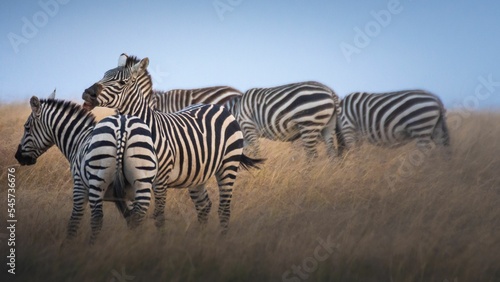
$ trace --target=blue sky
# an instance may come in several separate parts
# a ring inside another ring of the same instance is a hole
[[[141,57],[149,57],[155,88],[164,90],[176,88],[193,88],[217,85],[229,85],[244,91],[253,87],[267,87],[307,80],[316,80],[330,86],[340,97],[355,91],[379,92],[413,88],[425,89],[438,94],[449,108],[500,108],[500,1],[365,0],[359,1],[335,0],[288,0],[284,1],[238,0],[101,1],[57,0],[23,1],[5,0],[0,2],[0,102],[27,101],[32,95],[47,96],[56,86],[59,98],[80,101],[83,90],[101,78],[105,71],[116,66],[119,55],[124,52]]]

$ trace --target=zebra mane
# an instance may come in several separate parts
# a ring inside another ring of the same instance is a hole
[[[132,56],[127,56],[127,61],[126,59],[125,67],[131,67],[136,64],[141,60],[135,56],[130,55]]]
[[[77,113],[75,119],[85,119],[85,121],[91,123],[93,126],[96,122],[96,116],[91,112],[86,110],[80,105],[70,101],[61,100],[57,99],[40,99],[40,104],[46,106],[44,107],[49,107],[57,109],[57,112],[72,112]]]

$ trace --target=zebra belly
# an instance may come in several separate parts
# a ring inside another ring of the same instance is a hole
[[[413,139],[408,133],[405,129],[401,130],[398,130],[390,134],[381,135],[380,132],[376,135],[365,133],[366,138],[369,143],[379,146],[390,147],[399,147],[404,145],[412,141]]]
[[[297,131],[293,132],[289,134],[277,133],[272,133],[268,131],[263,132],[261,131],[260,137],[275,141],[290,142],[299,139],[300,135],[301,134]]]
[[[173,168],[168,175],[168,179],[167,186],[170,188],[183,188],[195,186],[205,183],[210,177],[214,176],[215,172],[214,169],[209,170],[207,174],[204,173],[204,169],[207,165],[195,165],[196,160],[192,160],[191,162],[186,161],[184,162],[177,161]],[[217,167],[214,163],[211,168]]]
[[[283,126],[279,127],[275,126],[276,127],[271,127],[259,124],[259,133],[260,137],[275,141],[289,142],[294,141],[300,138],[300,133],[297,126],[295,124],[291,125]]]

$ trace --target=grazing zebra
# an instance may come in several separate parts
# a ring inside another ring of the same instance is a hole
[[[244,168],[257,167],[263,160],[249,158],[243,154],[243,136],[239,126],[235,119],[224,107],[212,104],[190,106],[181,111],[167,114],[155,110],[149,105],[152,92],[144,92],[151,88],[152,81],[147,69],[150,60],[146,58],[139,61],[136,57],[121,54],[118,67],[107,71],[102,79],[86,89],[82,96],[85,101],[84,106],[90,109],[96,106],[103,106],[117,109],[120,113],[133,115],[142,118],[151,128],[159,163],[159,170],[154,187],[155,197],[155,206],[154,217],[158,227],[163,226],[165,221],[164,214],[165,200],[167,188],[188,188],[198,214],[198,221],[202,223],[206,222],[212,204],[208,196],[205,186],[209,178],[215,175],[219,188],[220,199],[218,214],[223,233],[227,232],[230,215],[230,208],[233,186],[240,166]]]
[[[340,135],[339,141],[340,147],[351,148],[355,143],[365,139],[374,144],[385,146],[396,146],[404,144],[416,138],[418,147],[426,147],[430,144],[431,140],[438,145],[449,146],[449,136],[445,118],[445,109],[440,99],[433,94],[422,90],[406,90],[396,92],[375,94],[358,92],[347,95],[341,102],[342,112],[339,117],[338,124]]]
[[[258,154],[259,150],[258,137],[264,137],[271,140],[285,141],[294,141],[300,138],[304,145],[309,159],[317,156],[316,145],[322,137],[326,144],[329,156],[333,157],[335,153],[334,146],[336,119],[339,103],[338,97],[332,89],[318,82],[310,81],[306,82],[296,83],[270,88],[254,88],[247,91],[240,97],[233,98],[225,105],[235,116],[243,131],[245,142]]]
[[[155,90],[154,92],[155,106],[156,110],[168,113],[175,112],[194,104],[212,104],[223,105],[231,99],[243,95],[240,91],[228,86],[216,86],[212,87],[193,89],[178,89],[167,91],[163,91]]]
[[[24,126],[24,133],[15,156],[21,165],[34,165],[38,157],[55,144],[65,156],[70,164],[74,182],[72,215],[69,222],[67,235],[69,239],[75,237],[84,212],[85,205],[88,200],[92,212],[91,219],[92,236],[89,242],[93,243],[102,226],[103,213],[102,209],[103,201],[114,201],[130,227],[135,227],[143,220],[150,203],[152,186],[157,172],[157,161],[151,134],[148,126],[140,118],[129,116],[110,116],[96,123],[94,116],[79,105],[70,102],[52,99],[44,100],[33,96],[30,101],[32,113],[28,118]]]

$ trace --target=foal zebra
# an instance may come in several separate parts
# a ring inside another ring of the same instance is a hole
[[[198,104],[212,104],[223,105],[231,99],[243,95],[240,91],[228,86],[213,86],[215,87],[210,87],[194,89],[178,89],[167,91],[154,90],[154,99],[155,109],[159,111],[169,113],[179,111],[191,105]]]
[[[102,226],[103,213],[102,209],[103,201],[114,201],[130,227],[135,227],[141,222],[146,213],[150,203],[152,185],[157,172],[157,161],[151,134],[147,125],[140,118],[129,116],[110,116],[96,123],[95,117],[80,106],[74,103],[51,99],[41,100],[34,96],[30,100],[32,111],[24,126],[24,133],[15,156],[21,165],[34,165],[38,157],[55,144],[65,156],[70,164],[74,182],[73,195],[73,208],[67,231],[68,238],[73,238],[76,234],[88,200],[92,212],[91,219],[92,234],[89,242],[93,243]]]
[[[270,88],[254,88],[247,91],[240,97],[235,97],[225,105],[235,116],[242,129],[246,143],[252,147],[257,154],[259,152],[258,137],[264,137],[271,140],[285,141],[294,141],[300,138],[310,159],[317,156],[316,146],[322,136],[326,144],[329,156],[335,156],[334,144],[336,121],[336,116],[339,109],[339,98],[332,89],[318,82],[310,81],[307,82],[296,83]]]
[[[121,54],[118,67],[107,71],[102,79],[87,89],[82,96],[85,101],[84,106],[90,109],[96,106],[103,106],[116,109],[121,113],[137,116],[144,120],[151,128],[154,142],[159,162],[159,170],[155,184],[155,207],[154,216],[158,227],[164,224],[164,212],[166,192],[166,188],[188,188],[192,200],[197,211],[199,222],[205,223],[212,205],[207,193],[205,186],[209,178],[215,175],[219,188],[220,199],[218,212],[223,234],[227,231],[230,215],[230,208],[233,186],[240,166],[244,168],[255,167],[264,160],[249,158],[243,154],[243,136],[239,126],[234,117],[223,107],[211,104],[203,105],[195,105],[178,112],[168,114],[157,111],[150,107],[152,91],[146,92],[151,87],[152,81],[147,69],[150,60],[146,58],[139,61],[136,57]]]
[[[347,95],[341,102],[342,112],[339,117],[339,139],[340,147],[350,148],[357,142],[365,139],[374,144],[386,146],[399,146],[416,138],[418,147],[425,147],[429,145],[431,140],[438,145],[449,146],[449,136],[445,118],[445,109],[440,99],[433,94],[422,90],[407,90],[394,92],[374,94],[357,92]]]

